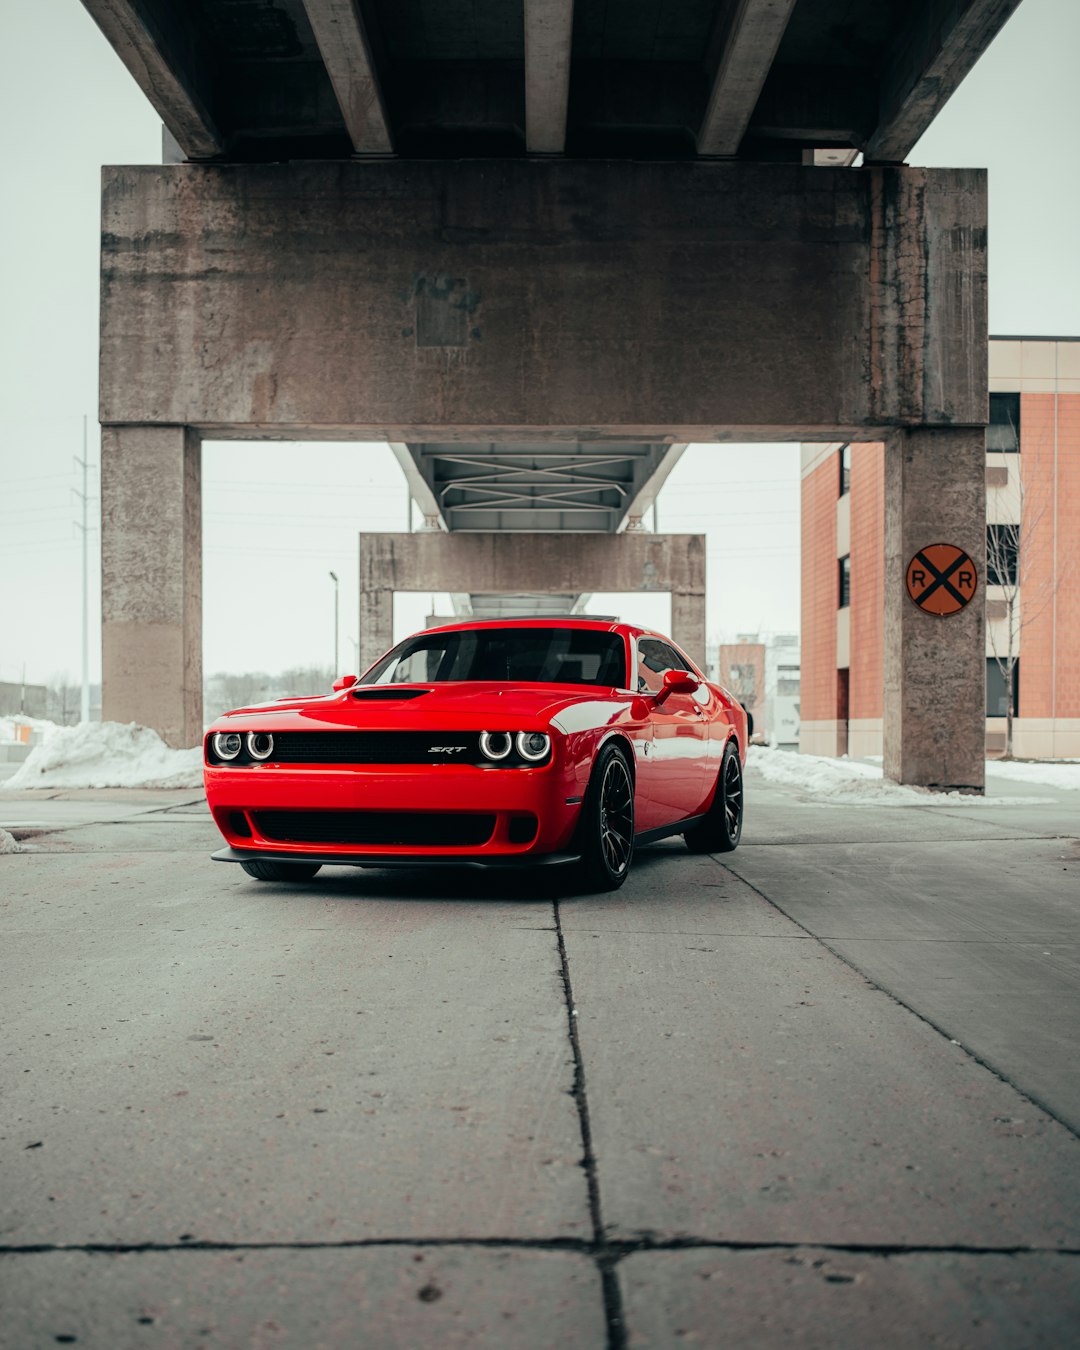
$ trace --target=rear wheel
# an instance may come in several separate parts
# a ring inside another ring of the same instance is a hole
[[[736,740],[730,739],[725,747],[715,793],[708,812],[700,823],[683,834],[686,843],[691,852],[718,853],[733,851],[739,843],[743,823],[744,795],[742,772]]]
[[[255,859],[241,863],[242,870],[250,876],[263,881],[303,882],[312,878],[320,871],[320,864],[293,862],[283,862]]]
[[[590,889],[599,891],[614,890],[622,885],[628,874],[634,847],[634,798],[632,777],[626,759],[616,747],[608,746],[601,750],[593,770],[583,804],[578,839],[583,879]]]

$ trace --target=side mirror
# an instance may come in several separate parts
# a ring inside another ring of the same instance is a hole
[[[656,696],[657,703],[661,703],[672,693],[693,694],[700,686],[700,679],[690,671],[669,669],[664,673],[662,686]]]
[[[745,704],[741,704],[747,719],[747,734],[748,740],[753,735],[754,725],[754,720],[752,714]]]
[[[349,688],[355,684],[357,680],[357,675],[344,675],[335,680],[332,687],[334,691],[340,691]]]

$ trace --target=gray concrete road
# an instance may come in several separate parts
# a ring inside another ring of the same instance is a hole
[[[997,783],[1003,805],[830,808],[752,780],[746,842],[727,858],[693,857],[676,841],[642,851],[627,886],[613,896],[576,896],[551,877],[327,870],[302,887],[260,883],[208,859],[218,837],[196,793],[0,794],[0,824],[24,835],[28,851],[0,858],[3,1041],[0,1047],[0,1346],[117,1348],[562,1347],[1058,1347],[1076,1344],[1080,1313],[1079,851],[1076,795]]]

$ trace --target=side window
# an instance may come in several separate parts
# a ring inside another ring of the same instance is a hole
[[[640,638],[637,644],[637,688],[639,692],[657,693],[663,685],[663,673],[669,669],[688,670],[686,662],[667,644],[656,639]]]

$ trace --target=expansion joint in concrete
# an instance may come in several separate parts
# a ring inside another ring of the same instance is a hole
[[[670,1238],[644,1233],[633,1238],[606,1240],[601,1253],[596,1242],[580,1239],[537,1239],[502,1237],[394,1237],[329,1241],[314,1240],[251,1242],[196,1240],[185,1242],[0,1244],[0,1257],[59,1254],[114,1255],[164,1254],[188,1252],[338,1251],[388,1248],[419,1249],[423,1248],[571,1252],[595,1258],[613,1276],[619,1262],[636,1254],[699,1250],[725,1252],[818,1251],[885,1258],[924,1255],[964,1255],[980,1257],[1050,1256],[1080,1258],[1080,1248],[1034,1245],[831,1243],[808,1239],[783,1241],[719,1239],[686,1235]]]
[[[830,944],[829,940],[816,935],[776,901],[738,872],[729,864],[716,860],[719,865],[761,898],[767,904],[794,924],[873,988],[955,1046],[964,1054],[1012,1090],[1022,1099],[1057,1123],[1074,1138],[1080,1139],[1080,1131],[1043,1100],[1024,1089],[995,1065],[976,1053],[969,1047],[951,1037],[946,1029],[904,1000],[892,990],[877,982],[849,958]]]
[[[593,1230],[592,1252],[600,1274],[607,1327],[607,1350],[622,1350],[626,1343],[625,1321],[623,1313],[622,1296],[615,1268],[620,1255],[615,1244],[609,1243],[603,1222],[597,1163],[593,1144],[583,1059],[566,947],[561,923],[560,902],[556,898],[553,903],[556,936],[567,1015],[568,1031],[574,1066],[574,1079],[571,1091],[577,1106],[583,1149],[582,1165],[586,1174],[590,1213]]]

